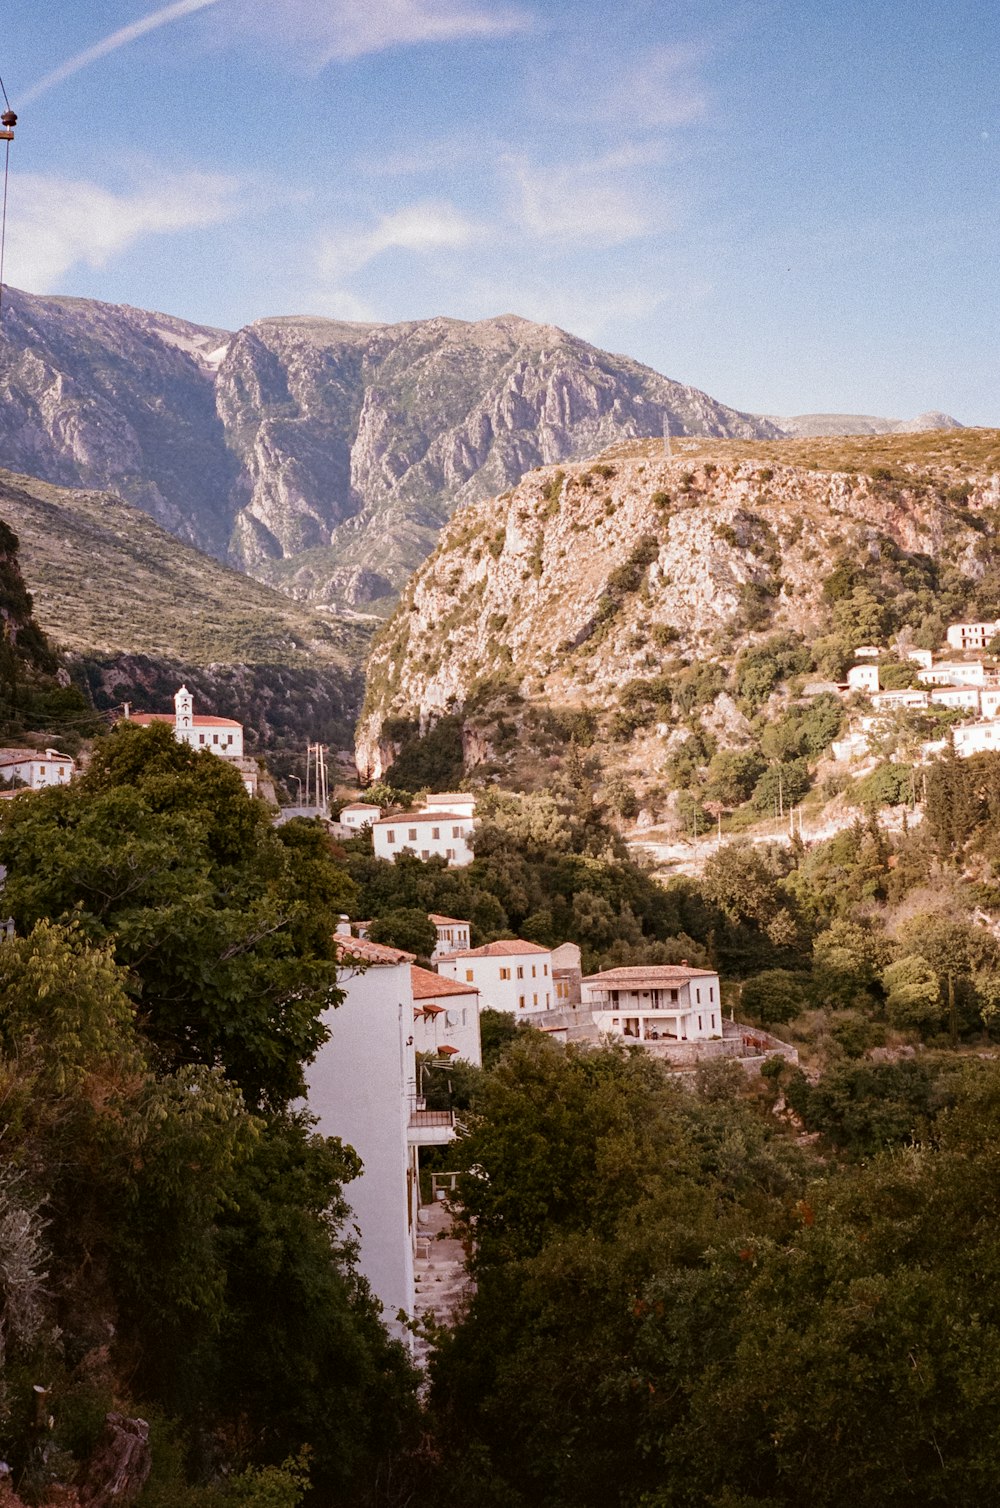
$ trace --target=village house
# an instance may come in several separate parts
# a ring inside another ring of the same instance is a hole
[[[183,684],[174,697],[175,713],[132,713],[126,703],[124,718],[140,726],[150,726],[156,723],[172,724],[175,738],[197,750],[206,750],[230,761],[238,769],[248,794],[257,795],[258,773],[255,761],[244,759],[244,732],[242,724],[234,720],[211,715],[195,714],[193,708],[193,696]]]
[[[946,639],[949,647],[959,650],[981,650],[987,648],[991,640],[1000,630],[1000,620],[991,622],[959,623],[950,625],[946,632]]]
[[[337,936],[338,984],[344,995],[339,1005],[324,1012],[323,1023],[331,1034],[306,1069],[307,1103],[321,1135],[337,1136],[357,1151],[363,1163],[363,1173],[345,1189],[359,1232],[359,1268],[382,1305],[387,1326],[410,1348],[413,1339],[406,1325],[415,1309],[414,1257],[418,1232],[420,1147],[447,1145],[454,1137],[454,1116],[450,1110],[427,1110],[417,1079],[413,954],[350,936],[347,920],[342,917]]]
[[[615,968],[584,978],[582,982],[582,1006],[592,1012],[595,1026],[601,1033],[641,1042],[696,1041],[722,1037],[723,1032],[719,977],[716,972],[680,964]]]
[[[879,711],[892,711],[902,709],[924,709],[929,705],[930,697],[928,691],[912,688],[878,691],[871,695],[872,706]]]
[[[551,959],[553,986],[553,1009],[577,1009],[581,1003],[581,982],[582,978],[581,951],[578,945],[567,941],[552,950]]]
[[[953,728],[954,751],[960,758],[983,752],[1000,752],[1000,720],[992,719]]]
[[[431,961],[435,963],[447,956],[470,946],[470,923],[466,920],[458,919],[436,914],[429,914],[429,920],[435,927],[437,934],[437,942],[431,956]]]
[[[527,940],[513,939],[493,942],[477,948],[460,950],[440,960],[439,971],[442,975],[478,987],[481,1008],[505,1011],[513,1015],[539,1013],[554,1009],[552,951]]]
[[[482,1062],[479,1016],[479,990],[474,986],[444,977],[438,973],[411,964],[414,1023],[413,1032],[415,1050],[449,1060],[456,1057],[480,1067]]]
[[[25,788],[35,790],[68,783],[76,772],[75,762],[72,758],[53,749],[47,749],[42,753],[38,751],[14,748],[0,749],[0,778]]]
[[[976,686],[948,685],[940,685],[930,692],[930,700],[933,705],[939,705],[952,710],[959,710],[978,714],[980,710],[980,691]]]
[[[917,672],[917,678],[923,685],[954,686],[970,686],[981,687],[986,685],[988,679],[986,670],[982,661],[959,662],[955,661],[940,661]]]
[[[388,816],[375,821],[372,826],[374,852],[376,857],[391,860],[401,853],[409,853],[424,860],[434,857],[444,858],[450,867],[465,867],[473,861],[471,840],[474,829],[474,797],[452,799],[447,805],[439,805],[443,798],[429,797],[423,809]]]
[[[867,694],[878,692],[880,684],[879,675],[879,668],[877,664],[864,664],[852,666],[847,675],[847,685],[849,691]]]
[[[342,806],[339,817],[339,821],[342,826],[349,829],[355,834],[359,833],[367,826],[373,825],[381,816],[381,808],[373,804],[361,802],[355,802]]]

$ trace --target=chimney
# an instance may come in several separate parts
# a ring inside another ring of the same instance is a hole
[[[335,935],[344,936],[351,936],[351,929],[349,917],[345,914],[340,914],[338,920],[335,930]]]
[[[130,716],[130,705],[127,701],[123,703],[123,714],[125,720],[129,720]]]
[[[685,958],[681,960],[681,967],[689,967],[689,960]]]

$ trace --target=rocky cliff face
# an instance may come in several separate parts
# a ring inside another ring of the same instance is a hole
[[[0,464],[51,482],[114,491],[183,539],[301,598],[350,607],[393,594],[433,547],[439,530],[456,506],[497,492],[539,464],[590,454],[623,437],[660,433],[666,416],[673,434],[761,436],[779,433],[768,421],[741,414],[624,357],[611,356],[556,329],[508,316],[476,323],[439,319],[396,325],[362,325],[295,317],[262,320],[233,335],[154,313],[78,299],[38,298],[12,290],[5,304],[4,341],[0,359]]]
[[[720,667],[719,683],[704,704],[702,721],[725,741],[738,744],[747,727],[724,684],[739,650],[776,631],[802,635],[808,645],[831,628],[831,592],[823,586],[840,563],[863,585],[866,575],[913,583],[913,614],[924,613],[946,567],[973,594],[991,559],[1000,501],[1000,445],[993,443],[991,462],[964,463],[943,435],[935,453],[908,459],[903,449],[878,466],[859,441],[856,453],[845,443],[843,462],[820,462],[804,441],[771,446],[689,442],[670,460],[650,444],[622,444],[595,462],[536,469],[511,492],[459,511],[447,527],[436,551],[413,578],[369,661],[367,701],[356,744],[359,772],[373,778],[384,773],[395,753],[393,729],[410,719],[425,728],[446,711],[464,715],[467,756],[487,757],[491,736],[472,712],[492,686],[505,682],[528,704],[599,713],[620,707],[623,686],[710,663]],[[678,730],[666,713],[657,734],[634,745],[638,773],[661,761]]]

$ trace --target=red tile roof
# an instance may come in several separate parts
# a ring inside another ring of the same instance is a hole
[[[382,818],[373,825],[382,826],[397,826],[420,823],[425,824],[437,823],[448,820],[455,821],[471,821],[467,813],[456,813],[445,811],[419,811],[398,813],[393,816]]]
[[[651,989],[675,986],[697,978],[717,978],[717,971],[690,967],[683,965],[647,965],[615,968],[584,978],[582,983],[599,985],[611,989]]]
[[[411,965],[411,974],[413,998],[423,1000],[449,995],[474,995],[480,993],[475,986],[449,979],[417,965]]]
[[[242,729],[242,723],[227,718],[205,715],[192,715],[191,722],[194,727],[233,728]],[[176,723],[176,716],[171,713],[132,713],[127,720],[143,726],[156,722]]]
[[[415,955],[407,952],[361,938],[338,935],[335,940],[338,959],[344,962],[354,961],[377,964],[397,964],[412,961]]]
[[[511,939],[491,943],[472,949],[460,950],[448,956],[450,960],[465,958],[490,957],[500,957],[514,955],[548,954],[551,950],[531,942],[519,939]]]
[[[458,919],[433,913],[429,913],[429,920],[437,926],[450,925],[467,926],[471,925],[467,919]]]

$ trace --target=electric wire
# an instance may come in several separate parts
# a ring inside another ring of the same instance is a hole
[[[6,227],[9,169],[10,141],[5,142],[6,149],[5,155],[2,208],[2,219],[0,219],[0,321],[2,321],[3,299],[3,277],[5,250]]]

